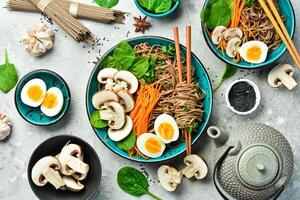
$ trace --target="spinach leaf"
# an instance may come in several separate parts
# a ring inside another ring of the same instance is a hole
[[[108,125],[107,121],[102,120],[100,117],[100,112],[98,111],[94,111],[91,116],[90,118],[90,122],[93,127],[96,128],[104,128],[108,126]]]
[[[128,137],[127,137],[123,140],[116,143],[117,146],[121,149],[125,151],[129,151],[130,150],[134,147],[136,140],[136,136],[134,132],[132,131]]]
[[[148,69],[144,75],[141,79],[142,82],[148,84],[153,82],[155,78],[155,74],[154,69],[155,71],[155,65],[156,59],[155,57],[151,55],[149,59],[149,65]]]
[[[115,61],[113,57],[111,56],[107,56],[100,64],[100,69],[111,67],[116,68],[115,65]]]
[[[18,77],[16,69],[14,65],[10,63],[9,63],[7,51],[5,48],[5,63],[1,65],[0,66],[0,89],[2,92],[7,93],[13,88],[14,88],[18,80]]]
[[[221,79],[219,83],[213,88],[213,92],[216,92],[223,82],[228,79],[232,77],[236,74],[237,70],[235,67],[229,64],[226,64],[226,68],[224,74],[223,74]]]
[[[111,8],[118,4],[119,0],[94,0],[99,6],[107,8]]]
[[[248,6],[254,6],[256,2],[256,0],[245,0],[245,5]]]
[[[148,182],[145,176],[139,171],[134,168],[130,167],[124,167],[118,171],[117,177],[117,181],[120,188],[125,192],[131,195],[136,196],[140,196],[146,194],[150,195],[152,197],[157,200],[161,200],[161,199],[148,191],[148,186],[149,188]]]
[[[121,42],[120,42],[115,50],[114,49],[113,55],[115,67],[127,70],[131,67],[136,57],[135,54],[134,50],[127,42],[123,41]]]
[[[149,58],[141,56],[137,56],[139,57],[136,57],[135,62],[131,68],[128,70],[131,72],[139,79],[143,77],[144,75],[148,70],[149,66],[149,61],[148,63]]]
[[[154,8],[155,13],[164,13],[170,10],[172,6],[172,0],[159,0],[161,1],[157,1],[157,5],[155,9]]]

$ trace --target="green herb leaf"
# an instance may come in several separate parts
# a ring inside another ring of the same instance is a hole
[[[90,122],[93,127],[96,128],[104,128],[108,126],[108,125],[107,121],[102,120],[100,117],[100,112],[98,111],[94,111],[91,116],[90,118]]]
[[[155,13],[163,13],[167,12],[171,9],[173,1],[172,3],[172,0],[159,0],[161,1],[157,1],[156,6],[155,10],[154,8]]]
[[[248,6],[254,6],[256,2],[256,0],[243,0],[245,1],[245,5]]]
[[[226,64],[226,68],[222,77],[219,83],[213,88],[213,92],[217,91],[218,89],[224,81],[232,77],[236,74],[237,70],[235,67],[229,64]]]
[[[135,59],[136,58],[134,49],[127,43],[128,42],[123,41],[121,42],[120,42],[115,50],[114,49],[113,55],[115,67],[127,70],[131,67]]]
[[[116,68],[115,65],[115,61],[113,57],[111,56],[107,56],[100,64],[100,69],[112,67],[112,68]]]
[[[143,77],[144,75],[148,70],[149,66],[149,62],[147,61],[150,59],[142,56],[138,56],[138,58],[137,56],[133,65],[129,70],[131,72],[139,79]]]
[[[1,65],[0,66],[0,90],[5,93],[8,93],[11,89],[15,87],[15,86],[18,81],[18,77],[16,69],[14,65],[10,63],[9,63],[7,51],[5,48],[5,63]]]
[[[161,199],[148,191],[148,186],[149,188],[148,182],[145,176],[139,171],[134,168],[130,167],[124,167],[118,171],[117,177],[117,181],[120,188],[125,192],[129,194],[137,197],[142,195],[147,194],[151,196],[155,199],[157,200],[161,200]]]
[[[94,0],[99,6],[107,8],[111,8],[118,4],[119,0]]]
[[[190,105],[186,104],[184,106],[184,112],[188,112],[189,110],[189,106]]]
[[[123,140],[116,143],[117,146],[121,149],[125,151],[129,151],[130,150],[134,147],[136,140],[136,136],[133,131],[132,131],[128,137],[127,137]]]

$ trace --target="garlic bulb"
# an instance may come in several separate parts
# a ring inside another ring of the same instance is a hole
[[[23,43],[25,48],[31,55],[36,56],[40,56],[44,54],[45,52],[53,47],[54,33],[50,28],[48,28],[46,24],[40,24],[32,27],[27,31],[27,35],[22,39],[22,43]]]
[[[9,118],[4,114],[0,113],[0,140],[4,140],[7,136],[9,136],[11,132],[12,124]]]

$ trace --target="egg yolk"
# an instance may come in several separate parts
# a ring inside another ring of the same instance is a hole
[[[153,153],[159,153],[161,151],[162,145],[160,141],[158,139],[154,138],[148,138],[145,143],[145,148],[148,152]]]
[[[29,87],[27,91],[27,94],[30,99],[36,102],[40,101],[43,97],[44,97],[42,88],[37,85],[32,85],[34,86]]]
[[[169,123],[163,123],[159,125],[158,130],[159,135],[163,138],[168,140],[173,138],[174,134],[174,130],[173,126]]]
[[[249,60],[258,61],[261,56],[262,52],[261,48],[257,46],[252,46],[254,47],[251,47],[247,50],[246,55]]]
[[[58,102],[57,97],[54,93],[49,93],[49,91],[46,95],[45,99],[42,104],[42,106],[43,106],[50,109],[56,107],[56,106]]]

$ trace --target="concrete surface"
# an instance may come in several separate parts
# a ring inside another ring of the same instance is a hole
[[[221,199],[217,193],[212,183],[211,176],[215,151],[213,144],[204,133],[194,147],[194,151],[204,156],[208,162],[211,174],[204,181],[189,181],[183,178],[183,183],[175,193],[169,193],[160,187],[157,181],[156,172],[159,165],[155,164],[140,164],[123,159],[113,153],[102,144],[94,133],[89,124],[85,108],[85,97],[86,85],[93,66],[92,62],[98,54],[102,54],[121,40],[130,37],[142,35],[134,32],[132,16],[140,15],[132,0],[121,0],[116,8],[132,13],[127,18],[125,25],[110,25],[87,21],[82,21],[95,35],[103,40],[103,46],[98,46],[94,49],[86,45],[76,43],[62,30],[56,25],[50,25],[52,29],[57,29],[54,49],[46,55],[40,58],[31,57],[23,48],[20,41],[27,28],[44,20],[40,14],[17,12],[11,12],[3,8],[5,1],[0,2],[0,58],[4,61],[2,49],[7,47],[10,61],[16,65],[20,77],[33,70],[41,68],[46,68],[57,72],[64,77],[69,85],[72,95],[71,108],[63,120],[58,124],[47,127],[34,126],[24,121],[17,113],[13,100],[14,90],[5,95],[0,92],[0,110],[8,114],[12,119],[14,125],[11,137],[7,140],[0,143],[0,200],[25,200],[36,199],[28,183],[26,171],[29,157],[38,144],[50,137],[62,134],[76,135],[84,139],[92,145],[98,153],[103,167],[103,175],[101,185],[94,199],[126,200],[137,199],[121,191],[116,183],[116,174],[119,168],[126,166],[132,166],[140,169],[144,167],[149,174],[150,186],[151,191],[164,199],[194,200],[199,199],[212,200]],[[300,199],[300,136],[299,132],[300,106],[300,87],[291,93],[285,89],[273,89],[268,86],[266,79],[268,70],[255,70],[245,71],[239,70],[238,74],[230,80],[225,82],[215,94],[214,99],[214,108],[211,123],[229,131],[241,121],[250,120],[269,124],[280,130],[287,138],[291,144],[295,155],[295,170],[292,179],[280,198],[282,200],[293,200]],[[193,51],[201,60],[207,68],[212,80],[216,82],[224,69],[224,64],[215,57],[206,46],[201,31],[199,16],[199,12],[204,2],[203,0],[183,0],[176,14],[161,20],[149,19],[153,26],[146,34],[151,35],[157,35],[172,38],[172,25],[178,25],[181,32],[181,42],[185,44],[184,29],[186,24],[191,24],[193,28]],[[262,93],[262,102],[257,113],[249,117],[241,117],[234,114],[226,108],[224,94],[226,87],[234,80],[242,77],[246,77],[258,83]],[[296,18],[300,21],[300,4],[298,0],[291,0],[296,11]],[[295,43],[300,50],[300,29],[296,27]],[[286,53],[279,62],[292,63],[290,56]],[[178,158],[169,163],[181,168],[182,159]],[[150,199],[150,196],[144,196],[139,199]],[[91,1],[83,1],[82,2],[91,3]],[[296,76],[298,81],[298,73],[297,71]]]

